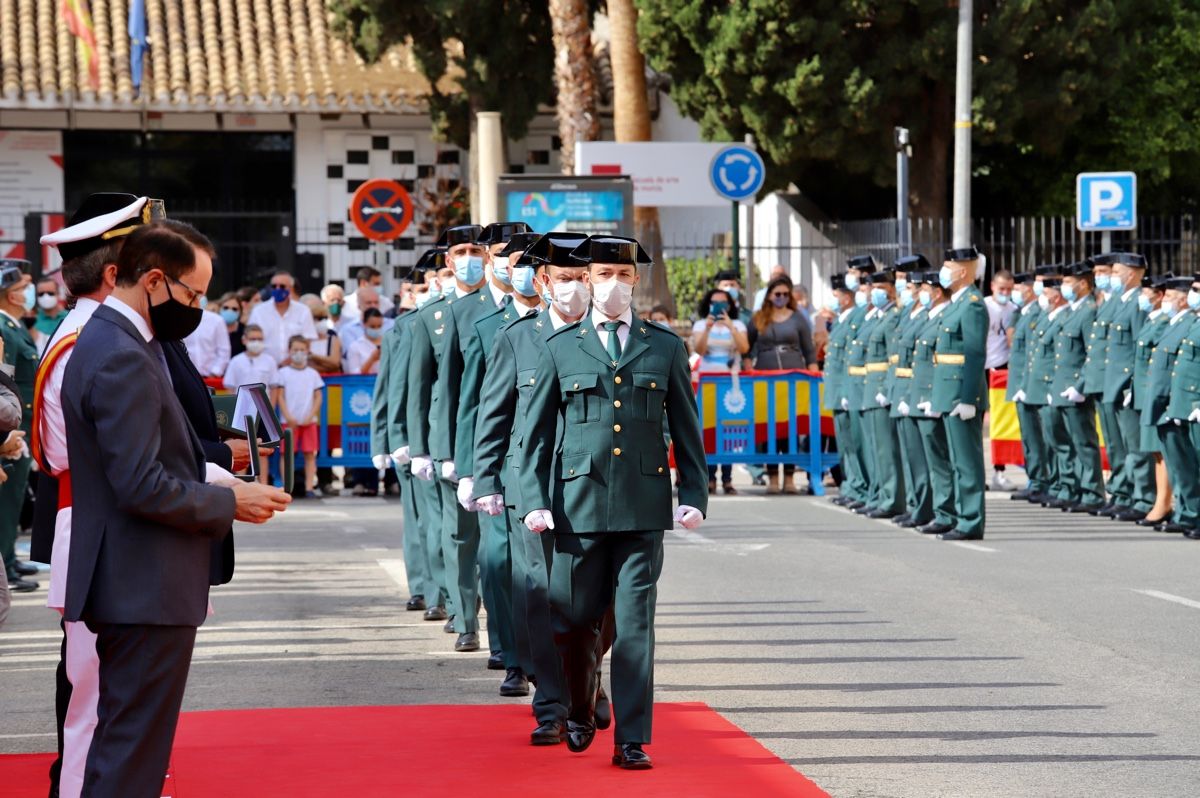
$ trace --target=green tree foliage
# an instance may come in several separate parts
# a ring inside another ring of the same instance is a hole
[[[651,66],[672,76],[672,96],[710,139],[739,139],[753,132],[777,184],[794,182],[832,214],[860,216],[888,212],[893,201],[883,187],[894,186],[893,126],[909,127],[913,137],[912,198],[917,215],[946,216],[953,134],[954,74],[957,8],[942,0],[636,0],[641,13],[639,32]],[[1075,167],[1144,169],[1149,186],[1194,185],[1194,102],[1183,98],[1196,71],[1197,14],[1176,0],[976,0],[974,128],[976,212],[1065,211]]]
[[[731,268],[729,259],[723,256],[711,255],[704,257],[669,257],[665,259],[668,286],[676,304],[676,317],[680,319],[693,319],[699,303],[706,291],[713,287],[713,279],[718,272]]]
[[[394,45],[410,42],[417,65],[432,87],[428,100],[437,138],[468,148],[473,113],[480,111],[501,111],[506,136],[515,140],[523,137],[539,105],[553,102],[553,49],[549,44],[551,33],[547,4],[541,0],[331,0],[335,32],[345,37],[366,62],[375,63]]]

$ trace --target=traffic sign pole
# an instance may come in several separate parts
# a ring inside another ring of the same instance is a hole
[[[735,201],[731,203],[732,209],[732,243],[731,260],[732,270],[736,272],[740,275],[740,249],[739,232],[740,222],[739,203]]]
[[[748,200],[752,203],[765,182],[765,167],[762,159],[754,149],[746,145],[734,144],[720,151],[712,160],[709,172],[711,184],[717,193],[732,202],[732,236],[731,267],[740,274],[740,211],[738,206],[741,201]]]

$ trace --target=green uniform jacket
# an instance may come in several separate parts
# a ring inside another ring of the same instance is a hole
[[[864,381],[860,410],[877,410],[880,406],[876,398],[877,394],[889,395],[890,389],[888,382],[890,363],[889,346],[897,334],[897,328],[901,320],[900,311],[893,303],[878,312],[865,344],[865,353],[867,374]]]
[[[1180,326],[1187,325],[1189,329],[1180,344],[1172,376],[1167,414],[1172,419],[1187,420],[1193,411],[1200,407],[1200,319],[1189,313],[1193,318],[1189,321],[1181,322]]]
[[[400,385],[407,375],[399,366],[395,358],[401,335],[399,319],[390,331],[384,334],[380,347],[379,365],[374,389],[371,416],[371,455],[388,454],[394,450],[391,445],[390,432],[392,413]]]
[[[454,460],[457,469],[455,454],[458,416],[460,404],[468,404],[473,410],[477,405],[483,377],[482,370],[469,374],[465,373],[465,357],[467,348],[475,338],[474,322],[497,307],[486,285],[461,297],[453,295],[446,300],[449,304],[446,328],[441,341],[442,353],[435,390],[437,396],[435,429],[431,442],[431,454],[435,460]],[[472,413],[470,420],[473,429],[475,419]]]
[[[707,471],[701,431],[685,348],[679,336],[652,323],[634,321],[617,366],[613,366],[588,315],[580,324],[563,327],[549,337],[538,361],[519,458],[523,516],[536,509],[552,509],[556,534],[667,530],[673,527],[672,486],[663,434],[666,420],[674,447],[679,480],[679,503],[707,512]],[[557,429],[562,423],[561,451],[555,467]]]
[[[1136,341],[1145,322],[1146,315],[1138,306],[1139,289],[1132,289],[1123,296],[1115,296],[1105,303],[1114,305],[1108,324],[1106,365],[1103,382],[1102,402],[1123,404],[1125,391],[1131,390],[1134,373]]]
[[[926,311],[922,308],[917,308],[914,314],[911,308],[902,312],[902,320],[893,339],[895,343],[889,359],[892,365],[889,375],[891,379],[891,391],[889,395],[891,401],[890,416],[900,417],[898,407],[901,402],[909,404],[911,416],[916,413],[913,395],[913,373],[914,351],[919,334],[929,321]]]
[[[486,393],[486,372],[489,367],[487,361],[497,330],[520,317],[522,310],[512,306],[501,308],[492,305],[489,311],[482,313],[474,322],[472,335],[468,336],[464,350],[463,373],[456,425],[454,448],[454,459],[456,470],[460,477],[473,476],[477,434],[477,423],[479,410]]]
[[[1186,317],[1173,324],[1168,324],[1152,354],[1148,371],[1147,390],[1142,412],[1141,423],[1150,426],[1156,426],[1171,417],[1168,412],[1178,357],[1182,349],[1184,340],[1192,340],[1191,335],[1194,325],[1194,317]]]
[[[430,456],[431,426],[435,423],[437,398],[435,390],[442,350],[441,343],[444,337],[448,319],[449,307],[447,300],[443,297],[431,301],[418,311],[411,328],[412,333],[411,352],[407,378],[406,423],[411,457],[426,457]]]
[[[980,292],[974,285],[970,285],[941,313],[936,348],[938,360],[934,371],[933,410],[946,415],[958,404],[973,405],[980,416],[988,409],[988,393],[985,367],[989,317]]]
[[[497,331],[488,358],[487,367],[476,427],[474,464],[475,498],[503,493],[507,505],[515,508],[522,507],[517,467],[519,460],[517,455],[523,441],[524,420],[528,417],[530,396],[532,392],[538,360],[545,347],[545,341],[554,330],[547,310],[535,315],[520,317]]]
[[[1055,336],[1055,359],[1054,376],[1050,391],[1053,406],[1071,406],[1075,404],[1061,394],[1071,387],[1085,396],[1086,364],[1091,337],[1094,333],[1097,309],[1095,300],[1089,295],[1080,301],[1078,305],[1063,312],[1062,322]]]
[[[1062,310],[1051,318],[1051,313],[1043,311],[1037,326],[1031,330],[1030,340],[1027,346],[1028,362],[1025,380],[1026,405],[1045,406],[1050,404],[1048,397],[1052,394],[1056,360],[1055,356],[1056,340],[1058,333],[1070,312],[1069,308],[1064,306]]]
[[[1146,399],[1149,388],[1149,371],[1152,354],[1168,328],[1170,316],[1167,312],[1159,310],[1153,318],[1148,318],[1139,335],[1135,351],[1135,362],[1133,386],[1133,408],[1140,413],[1146,405]]]
[[[4,313],[0,318],[0,335],[4,343],[4,362],[14,367],[13,378],[19,390],[19,396],[22,406],[22,429],[29,435],[32,423],[32,404],[36,374],[39,359],[36,345],[22,322],[15,321]]]
[[[845,319],[836,321],[831,329],[826,346],[824,368],[823,407],[827,410],[841,411],[840,401],[845,396],[846,364],[847,348],[857,328],[854,321],[855,309],[851,309]]]
[[[856,314],[859,320],[846,349],[846,377],[842,388],[850,411],[858,411],[862,409],[866,371],[866,346],[872,328],[876,322],[876,318],[867,318],[867,308],[856,308]]]
[[[921,412],[917,410],[917,404],[932,403],[935,378],[934,355],[936,351],[937,336],[941,326],[942,317],[948,308],[944,307],[937,316],[929,317],[930,311],[926,311],[922,325],[918,328],[914,343],[913,358],[913,375],[909,403],[914,417],[921,417]]]
[[[1090,298],[1097,306],[1089,328],[1084,330],[1086,346],[1086,361],[1080,369],[1083,386],[1081,392],[1088,396],[1103,394],[1109,341],[1109,324],[1116,310],[1117,300],[1114,296],[1101,303],[1095,303],[1095,293]]]
[[[1028,399],[1029,392],[1026,388],[1028,369],[1028,360],[1034,347],[1034,334],[1038,325],[1043,321],[1041,307],[1035,303],[1030,306],[1017,311],[1010,353],[1006,394],[1005,399],[1011,402],[1018,391],[1025,391]]]

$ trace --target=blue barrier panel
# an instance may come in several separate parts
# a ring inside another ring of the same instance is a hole
[[[832,438],[832,420],[822,418],[821,401],[822,376],[818,373],[801,371],[774,371],[733,374],[700,374],[696,393],[707,461],[710,465],[747,463],[764,464],[790,464],[808,473],[809,483],[815,495],[823,495],[823,476],[841,460],[836,452],[823,452],[821,444],[823,428],[826,436]]]
[[[371,413],[376,375],[324,375],[325,388],[321,411],[317,464],[321,467],[343,466],[349,468],[371,468]],[[332,453],[339,448],[342,454],[336,456]]]

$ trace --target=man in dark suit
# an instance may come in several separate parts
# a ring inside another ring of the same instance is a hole
[[[262,523],[286,507],[291,498],[276,488],[221,477],[220,484],[206,484],[205,453],[175,394],[162,342],[180,340],[198,326],[200,300],[212,277],[212,245],[191,227],[175,221],[158,221],[141,227],[127,238],[118,260],[115,289],[81,333],[64,378],[62,397],[72,471],[72,524],[65,615],[67,621],[84,621],[96,635],[101,674],[98,719],[85,771],[83,795],[100,797],[155,798],[161,794],[197,630],[207,615],[213,541],[226,537],[234,519]],[[141,575],[140,590],[128,590],[126,575],[132,571]]]

